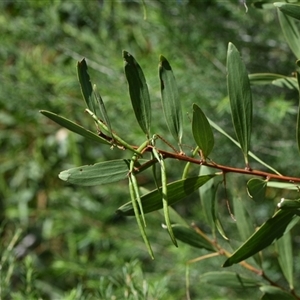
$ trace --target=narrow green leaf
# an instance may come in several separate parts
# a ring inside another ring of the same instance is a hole
[[[183,179],[167,184],[168,192],[168,204],[172,205],[181,200],[182,200],[203,185],[208,181],[221,173],[211,174]],[[161,186],[159,190],[156,189],[146,194],[141,197],[144,213],[147,213],[161,209],[163,206],[161,196]],[[129,215],[129,216],[134,214],[133,207],[130,201],[119,208],[117,212],[124,215]]]
[[[137,195],[135,194],[135,190],[133,186],[133,184],[131,180],[131,176],[129,176],[129,188],[131,199],[132,200],[131,203],[133,207],[134,213],[135,216],[143,239],[145,244],[152,259],[154,259],[154,256],[152,248],[146,233],[145,228],[145,223],[142,223],[142,218],[140,214],[140,212],[137,201]]]
[[[298,86],[297,81],[295,77],[287,77],[283,78],[277,79],[272,82],[272,84],[281,88],[287,88],[291,90],[298,90],[299,87]]]
[[[217,185],[214,178],[202,186],[199,190],[200,199],[202,208],[207,222],[212,230],[213,235],[215,238],[215,224],[213,215],[214,213],[212,210],[213,202],[215,202],[217,186]],[[205,166],[201,166],[199,175],[211,174],[212,170],[212,169]]]
[[[248,154],[250,146],[250,142],[252,125],[252,97],[248,75],[244,64],[241,59],[240,54],[236,48],[231,42],[228,46],[227,59],[227,69],[228,73],[227,80],[228,90],[230,102],[232,117],[234,128],[239,142],[244,155],[246,165],[248,168]]]
[[[300,151],[300,75],[297,71],[297,81],[299,89],[299,100],[297,116],[296,131],[296,137],[298,149],[299,153]]]
[[[252,3],[253,6],[258,9],[274,9],[274,7],[273,3],[271,3],[268,1],[256,1]]]
[[[267,187],[274,188],[282,189],[293,190],[299,190],[299,188],[296,184],[292,183],[280,182],[272,181],[268,181],[267,183]]]
[[[292,51],[295,55],[297,59],[300,58],[300,44],[299,46],[300,33],[297,26],[296,22],[294,18],[290,17],[286,14],[286,10],[284,13],[283,11],[283,7],[287,7],[285,6],[279,5],[279,3],[275,3],[275,6],[279,7],[278,12],[278,16],[281,28],[285,37],[286,41],[291,49]]]
[[[82,93],[84,99],[88,109],[95,113],[95,109],[94,104],[92,97],[93,90],[92,86],[88,72],[88,68],[85,59],[83,59],[77,63],[77,73]]]
[[[166,226],[171,239],[173,243],[176,247],[178,247],[177,243],[172,227],[169,213],[168,194],[167,178],[166,173],[166,169],[164,159],[157,153],[159,164],[160,162],[161,170],[161,184],[162,182],[161,194],[163,205],[163,210]],[[153,148],[154,153],[156,152],[155,148]]]
[[[246,209],[241,198],[234,197],[233,201],[234,207],[234,213],[236,220],[237,227],[242,241],[247,240],[249,236],[250,236],[254,229],[252,222]]]
[[[280,239],[276,241],[276,246],[278,254],[278,261],[284,275],[286,279],[289,284],[289,288],[292,290],[294,289],[293,276],[293,268],[294,264],[293,257],[292,245],[291,234],[290,232],[285,233]]]
[[[43,110],[39,111],[41,113],[53,121],[62,126],[73,132],[74,132],[84,137],[99,143],[106,144],[110,144],[109,142],[96,134],[73,122],[63,117],[51,112]]]
[[[165,57],[161,56],[160,57],[159,71],[159,75],[161,86],[161,92],[162,104],[166,121],[168,126],[169,130],[179,145],[181,145],[182,135],[182,127],[183,119],[181,105],[177,86],[173,72],[171,67],[169,63]]]
[[[239,143],[228,134],[219,126],[211,120],[209,119],[208,119],[212,127],[216,129],[219,132],[225,136],[236,145],[240,148],[241,147]],[[249,155],[251,157],[262,165],[264,166],[275,173],[279,175],[281,175],[278,171],[269,165],[264,162],[264,161],[259,158],[253,153],[250,150]]]
[[[126,178],[128,174],[130,167],[130,160],[122,159],[117,160],[113,160],[104,162],[97,163],[93,165],[89,165],[78,167],[63,171],[59,174],[59,178],[70,183],[85,186],[91,186],[110,183],[119,181]]]
[[[220,234],[225,240],[229,240],[225,233],[223,226],[218,215],[218,211],[216,207],[216,193],[221,179],[217,180],[215,177],[214,179],[208,182],[199,189],[200,196],[200,200],[203,208],[204,213],[211,228],[213,236],[216,237],[216,228]],[[211,174],[211,169],[205,166],[201,166],[200,171],[200,175]]]
[[[238,263],[246,259],[267,247],[276,239],[279,239],[283,234],[286,228],[293,218],[295,214],[295,210],[279,210],[268,220],[244,243],[227,259],[223,265],[223,267],[227,267],[233,264]]]
[[[116,142],[116,145],[120,146],[126,149],[130,150],[139,156],[140,156],[143,154],[132,147],[134,146],[132,146],[122,139],[117,135],[113,133],[112,134],[113,142]],[[84,110],[89,114],[100,128],[102,130],[109,133],[109,130],[107,126],[100,120],[98,118],[93,112],[88,109]],[[111,144],[110,142],[109,144]]]
[[[193,135],[196,142],[201,151],[202,156],[203,154],[203,159],[206,159],[212,150],[214,145],[214,136],[210,125],[205,115],[200,108],[200,107],[195,104],[193,104],[193,110],[192,129]]]
[[[260,179],[256,178],[251,178],[247,183],[247,191],[249,196],[255,201],[262,201],[265,197],[266,190],[267,186],[267,181],[265,180]]]
[[[283,13],[289,16],[298,20],[300,20],[300,8],[299,4],[292,4],[281,2],[275,2],[274,5],[276,7]]]
[[[294,297],[290,294],[280,288],[268,285],[267,285],[260,287],[260,290],[265,294],[259,299],[264,300],[294,300],[298,299]]]
[[[149,93],[145,77],[143,72],[140,66],[133,56],[126,51],[123,51],[124,64],[125,74],[128,82],[131,101],[135,114],[137,120],[141,128],[148,138],[150,134],[151,114],[151,106]]]
[[[138,204],[138,211],[142,213],[140,213],[143,223],[144,227],[146,227],[146,222],[144,213],[140,195],[138,183],[136,178],[133,172],[132,173],[132,168],[131,168],[129,176],[130,180],[130,184],[131,183],[134,190],[135,200]],[[135,214],[136,216],[136,213]]]
[[[138,155],[134,154],[131,160],[130,165],[129,176],[130,186],[133,190],[133,194],[131,191],[131,202],[134,209],[134,213],[137,219],[139,218],[138,214],[140,214],[143,222],[144,227],[146,227],[146,222],[143,208],[141,200],[139,188],[137,180],[134,172],[135,164],[136,163],[138,159]],[[148,140],[145,141],[145,142],[141,144],[139,148],[136,150],[139,152],[143,151],[148,144]],[[136,204],[137,202],[138,206],[137,208]],[[133,196],[135,197],[133,200]]]
[[[96,101],[99,105],[100,112],[102,116],[103,120],[105,124],[109,130],[108,134],[109,133],[112,138],[113,136],[111,124],[103,101],[101,96],[97,90],[97,87],[94,83],[93,88],[93,93]]]
[[[272,84],[274,80],[286,78],[286,76],[280,74],[266,73],[252,73],[254,74],[249,74],[249,77],[248,75],[251,84],[262,85],[268,84]]]
[[[216,250],[210,242],[196,232],[196,231],[189,227],[178,224],[173,224],[172,227],[174,234],[176,238],[184,243],[194,247],[196,248],[205,249],[209,251],[215,252]]]
[[[295,200],[291,200],[283,198],[282,198],[280,202],[281,203],[278,203],[277,207],[283,209],[299,209],[300,207],[300,199]]]
[[[235,272],[228,272],[224,271],[220,272],[214,271],[216,272],[209,272],[204,274],[200,276],[200,282],[205,283],[206,283],[218,286],[223,286],[229,288],[245,289],[246,288],[256,288],[260,286],[261,285],[260,281],[250,278],[241,275]]]
[[[242,241],[243,241],[247,240],[249,236],[250,236],[254,229],[253,223],[251,219],[241,198],[236,197],[235,196],[233,200],[234,208],[234,213],[238,230],[240,236]],[[261,266],[262,260],[261,262],[261,257],[257,254],[255,254],[254,257],[255,260],[258,265]]]

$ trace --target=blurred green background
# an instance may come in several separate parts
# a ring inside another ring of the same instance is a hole
[[[139,62],[147,78],[153,107],[153,131],[173,142],[162,117],[157,69],[159,55],[163,54],[170,61],[176,77],[183,105],[185,128],[184,143],[188,152],[194,145],[191,133],[192,103],[197,103],[209,117],[228,132],[233,134],[226,89],[226,54],[228,42],[234,43],[241,53],[250,73],[259,72],[281,73],[287,75],[294,71],[295,60],[282,36],[275,10],[260,11],[251,7],[250,0],[248,13],[239,1],[195,0],[145,1],[145,6],[139,1],[95,1],[29,0],[19,1],[1,0],[0,5],[0,60],[2,68],[0,74],[0,136],[1,150],[0,162],[1,282],[0,297],[4,299],[186,299],[186,261],[205,254],[204,250],[193,249],[181,243],[178,249],[172,245],[167,234],[161,227],[164,218],[157,212],[147,216],[148,224],[147,230],[157,259],[151,260],[141,238],[134,218],[125,219],[115,215],[115,209],[129,200],[126,182],[106,186],[87,188],[69,185],[59,180],[57,175],[61,170],[128,155],[120,151],[92,143],[60,127],[39,114],[40,109],[51,110],[95,131],[94,124],[85,113],[75,68],[77,61],[86,57],[92,82],[97,84],[108,111],[114,131],[136,146],[144,139],[133,115],[123,71],[122,50],[129,51]],[[252,151],[282,172],[291,176],[299,173],[297,148],[294,141],[298,93],[270,86],[253,88],[254,112],[254,126]],[[224,288],[214,289],[199,282],[199,274],[220,269],[223,259],[214,258],[189,265],[190,291],[192,299],[254,299],[254,292],[234,291]],[[230,142],[216,132],[216,145],[212,156],[218,163],[241,167],[243,163],[242,156]],[[202,222],[200,202],[196,194],[176,208],[188,222]],[[178,179],[183,166],[172,165],[172,172],[168,173],[169,180]],[[149,175],[139,177],[146,187],[154,187]],[[239,190],[240,179],[234,177],[232,191]],[[232,222],[225,206],[225,218]],[[276,266],[271,267],[276,277]]]

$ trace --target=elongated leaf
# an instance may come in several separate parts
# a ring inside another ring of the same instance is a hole
[[[236,220],[237,227],[241,238],[243,241],[247,239],[250,236],[254,229],[252,222],[241,199],[239,198],[234,198],[233,205],[234,203],[234,213]]]
[[[139,229],[145,244],[150,255],[153,260],[154,258],[154,256],[152,248],[149,240],[146,233],[145,228],[145,220],[143,223],[142,220],[144,215],[142,214],[141,216],[140,211],[138,205],[137,196],[135,192],[135,188],[134,188],[132,180],[132,176],[129,176],[129,189],[132,202],[131,201],[133,208],[135,217],[138,224]]]
[[[161,92],[162,104],[166,121],[168,126],[169,130],[179,145],[181,145],[182,135],[182,127],[183,119],[181,105],[179,97],[178,90],[174,75],[171,67],[169,63],[165,57],[161,56],[160,57],[159,71],[159,75],[161,86]]]
[[[84,99],[88,109],[95,113],[95,109],[94,104],[92,97],[93,90],[89,75],[87,70],[88,70],[87,66],[86,61],[87,60],[83,59],[81,61],[77,63],[77,73],[82,93]]]
[[[224,239],[229,240],[225,233],[223,226],[220,220],[216,206],[217,201],[216,200],[216,193],[219,185],[222,179],[220,177],[218,181],[218,179],[214,178],[208,182],[199,189],[200,199],[207,221],[210,225],[212,232],[213,236],[216,237],[216,228],[220,234]],[[200,175],[211,174],[211,169],[205,166],[201,166],[200,171]]]
[[[279,8],[280,11],[285,14],[289,16],[298,20],[300,20],[300,8],[299,4],[292,4],[281,2],[276,2],[274,3],[275,7]]]
[[[267,0],[268,1],[256,1],[251,4],[252,5],[256,8],[259,9],[274,9],[274,7],[273,3]]]
[[[133,56],[126,51],[123,51],[123,56],[125,64],[124,66],[125,72],[126,77],[129,85],[129,90],[131,101],[135,114],[137,120],[141,128],[145,134],[149,137],[150,133],[151,113],[151,106],[149,93],[145,77],[143,72],[140,66]]]
[[[282,189],[295,190],[299,190],[299,186],[298,188],[297,184],[293,183],[280,182],[272,181],[268,181],[267,183],[267,187]]]
[[[213,202],[215,202],[216,191],[217,189],[217,184],[215,183],[215,179],[212,179],[202,186],[199,190],[200,199],[202,208],[207,222],[212,230],[213,235],[215,238],[215,226],[213,214],[215,213],[212,210]],[[209,174],[212,172],[212,169],[205,166],[201,166],[200,171],[200,175]]]
[[[267,181],[256,178],[251,178],[247,183],[247,191],[249,196],[255,201],[261,201],[266,198],[265,197],[266,189],[267,185]]]
[[[112,129],[110,121],[104,104],[103,100],[101,96],[97,90],[97,86],[95,85],[93,85],[93,94],[96,102],[98,102],[100,111],[101,114],[104,122],[108,129],[108,133],[109,133],[112,138],[113,136]]]
[[[299,153],[300,151],[300,75],[297,71],[297,81],[299,89],[299,100],[297,116],[296,131],[296,137],[298,149]]]
[[[218,175],[220,175],[217,173],[213,174],[205,175],[202,176],[192,177],[180,180],[167,184],[168,192],[168,204],[172,205],[181,200],[182,200],[200,187],[208,181]],[[156,189],[146,194],[141,197],[144,213],[148,213],[157,210],[161,209],[163,206],[161,196],[161,186],[159,190]],[[117,214],[118,213],[129,216],[134,214],[133,209],[131,202],[129,202],[122,206],[117,210]]]
[[[235,46],[230,42],[228,46],[227,59],[227,67],[228,73],[227,80],[228,90],[230,102],[232,117],[234,128],[239,142],[244,155],[246,166],[248,166],[248,154],[250,146],[250,142],[252,125],[252,97],[248,75],[246,69],[238,51]]]
[[[268,84],[272,84],[274,80],[281,79],[285,78],[286,76],[280,74],[266,73],[252,73],[254,74],[249,74],[249,77],[248,75],[251,84],[262,85]]]
[[[96,134],[73,122],[63,117],[51,112],[43,110],[39,111],[41,113],[53,121],[62,126],[73,132],[74,132],[84,137],[99,143],[106,144],[110,144],[109,142]]]
[[[288,210],[293,209],[293,210],[296,209],[300,209],[300,199],[295,200],[291,200],[283,198],[282,198],[280,202],[281,203],[278,203],[277,207],[283,209],[290,209]]]
[[[214,136],[210,125],[206,117],[200,108],[195,104],[193,104],[193,111],[192,130],[194,138],[196,142],[196,143],[200,149],[204,160],[209,155],[213,148],[214,144]]]
[[[293,18],[288,16],[287,14],[282,12],[284,6],[279,6],[278,7],[279,3],[275,3],[279,9],[278,10],[278,16],[283,33],[288,44],[292,51],[295,55],[297,59],[300,58],[300,44],[299,46],[300,33],[297,26],[296,22]]]
[[[168,191],[167,179],[165,163],[163,158],[161,157],[159,161],[161,166],[161,182],[162,184],[161,193],[163,205],[163,209],[166,226],[171,239],[173,243],[176,247],[178,247],[176,239],[174,234],[173,231],[170,218],[169,210]]]
[[[297,81],[295,77],[287,77],[283,78],[277,79],[272,82],[272,84],[281,88],[287,88],[291,90],[298,90],[298,86]]]
[[[296,298],[291,295],[280,288],[268,285],[260,287],[260,290],[265,294],[259,299],[264,300],[296,300]]]
[[[242,200],[242,199],[236,197],[233,199],[234,209],[234,213],[238,230],[240,236],[242,241],[245,241],[250,236],[254,229],[253,223],[246,209],[245,205]],[[261,262],[261,257],[257,254],[255,254],[254,257],[255,260],[258,265],[261,266],[262,260]]]
[[[214,128],[229,139],[231,141],[240,148],[241,147],[239,143],[228,134],[219,126],[211,120],[209,119],[208,119],[212,127]],[[250,150],[249,155],[249,156],[256,160],[258,162],[262,165],[264,166],[275,173],[279,175],[281,175],[278,171],[269,165],[264,162],[264,161],[259,158],[253,153]]]
[[[294,264],[293,257],[292,245],[291,234],[292,233],[288,232],[287,233],[283,235],[283,237],[276,241],[276,246],[278,254],[278,261],[281,268],[286,279],[289,284],[290,289],[293,290],[294,286],[293,279],[293,268]]]
[[[234,272],[225,272],[227,271],[220,272],[214,271],[216,272],[209,272],[204,274],[200,276],[200,282],[206,283],[218,286],[223,286],[229,288],[239,288],[237,289],[243,288],[241,289],[248,288],[256,288],[260,286],[261,284],[260,282],[254,279],[246,277]]]
[[[173,224],[172,226],[173,232],[176,238],[184,243],[197,248],[204,249],[214,252],[216,251],[212,244],[203,237],[195,232],[192,228],[178,224]]]
[[[223,265],[223,267],[227,267],[233,264],[238,263],[246,259],[270,245],[275,239],[279,239],[283,234],[286,228],[291,221],[295,214],[295,211],[291,210],[280,210],[275,213],[273,217],[268,220],[243,244],[227,259]]]
[[[126,178],[128,174],[130,167],[130,160],[122,159],[117,160],[113,160],[104,162],[97,163],[93,165],[89,165],[78,167],[63,171],[59,174],[59,178],[70,183],[85,186],[92,186],[97,185],[106,184],[119,181]]]

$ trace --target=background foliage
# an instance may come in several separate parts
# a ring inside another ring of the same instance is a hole
[[[114,124],[114,129],[136,144],[140,142],[140,131],[133,118],[123,69],[122,48],[137,56],[147,78],[152,99],[153,130],[172,140],[160,115],[159,84],[157,77],[158,56],[164,54],[172,63],[183,104],[185,131],[184,143],[189,144],[192,103],[196,102],[210,117],[229,133],[233,133],[225,82],[227,45],[230,40],[239,49],[249,72],[274,72],[289,75],[294,69],[294,59],[280,31],[275,9],[262,12],[251,7],[246,14],[244,6],[235,1],[146,1],[147,17],[144,21],[143,4],[133,1],[0,1],[0,33],[1,37],[0,60],[2,64],[0,96],[1,156],[0,197],[1,239],[1,296],[5,299],[39,299],[112,299],[112,297],[130,299],[185,299],[186,261],[205,254],[205,250],[192,249],[181,243],[178,249],[171,244],[166,231],[161,229],[162,216],[158,213],[149,216],[147,230],[156,258],[154,262],[150,260],[140,236],[134,219],[115,216],[115,209],[124,202],[126,182],[111,186],[85,188],[68,185],[58,179],[57,174],[62,170],[77,166],[119,157],[120,153],[95,144],[64,130],[37,113],[42,108],[58,113],[94,130],[85,114],[75,69],[76,62],[86,56],[88,60],[90,74],[100,90]],[[253,151],[279,170],[292,176],[299,174],[297,147],[294,142],[294,124],[296,119],[298,96],[296,92],[267,86],[253,88],[254,114]],[[189,272],[191,297],[206,299],[229,297],[254,299],[254,293],[224,288],[214,289],[199,281],[199,275],[210,270],[220,270],[223,259],[215,258],[190,265]],[[213,150],[212,157],[218,157],[219,163],[243,167],[243,157],[221,135],[216,135],[218,147]],[[189,221],[204,226],[203,216],[197,194],[176,208]],[[257,210],[253,204],[249,204],[255,223],[261,223],[271,212],[276,195],[273,190]],[[280,274],[275,252],[272,247],[268,252],[269,260],[265,267],[274,281],[284,282]],[[224,202],[221,214],[232,237],[236,229]],[[232,194],[238,192],[239,197],[247,197],[246,192],[240,191],[241,176],[231,176]],[[147,174],[140,179],[146,187],[154,188]],[[168,177],[175,180],[179,170],[175,165]],[[296,257],[296,279],[300,276]],[[292,242],[299,248],[297,234]],[[220,199],[226,199],[221,192]]]

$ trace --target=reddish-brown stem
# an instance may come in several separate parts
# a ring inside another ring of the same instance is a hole
[[[228,173],[237,173],[242,174],[262,177],[268,180],[278,180],[286,182],[300,183],[300,178],[281,175],[276,174],[262,171],[258,170],[249,169],[245,169],[221,165],[214,162],[209,162],[187,156],[183,154],[169,152],[164,150],[156,149],[159,153],[165,158],[169,158],[178,160],[185,161],[195,164],[202,165],[220,170],[225,174]],[[152,147],[149,145],[145,151],[151,151]]]

